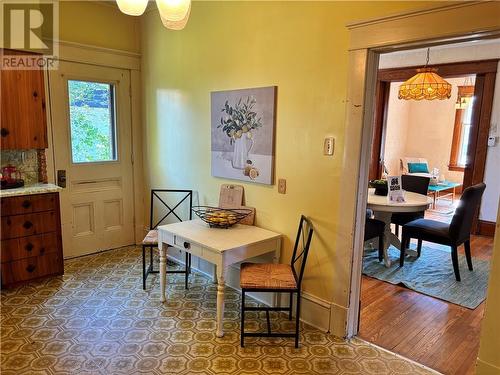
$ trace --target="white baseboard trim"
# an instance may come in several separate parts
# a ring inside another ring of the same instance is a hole
[[[318,297],[306,292],[301,292],[301,321],[323,332],[329,332],[330,328],[331,307],[331,303]],[[213,278],[214,270],[214,266],[205,261],[194,256],[192,258],[192,269],[211,279]],[[230,287],[240,292],[239,283],[239,264],[229,266],[226,276],[226,286]],[[273,305],[274,295],[270,293],[251,293],[249,295],[260,303],[270,306]],[[178,263],[184,265],[184,252],[180,250],[169,247],[170,252],[166,257]],[[284,306],[288,305],[289,297],[287,294],[282,294],[279,303]]]

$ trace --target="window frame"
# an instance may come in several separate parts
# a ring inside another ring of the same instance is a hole
[[[458,163],[460,154],[461,144],[463,132],[463,120],[467,110],[467,108],[456,108],[455,112],[455,116],[452,140],[448,170],[452,171],[463,172],[465,171],[466,165],[461,165]],[[474,92],[475,86],[471,85],[472,86],[458,86],[458,97],[467,97],[471,98],[474,97]],[[473,106],[473,102],[468,105]]]

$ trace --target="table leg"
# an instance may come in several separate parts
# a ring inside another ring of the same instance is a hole
[[[273,263],[277,265],[280,261],[281,251],[281,238],[276,239],[276,247],[275,252],[273,258]],[[274,307],[281,307],[281,293],[274,293]]]
[[[216,320],[217,318],[216,325],[216,337],[224,337],[223,327],[224,305],[225,283],[225,269],[219,265],[217,268],[217,277],[218,281],[217,292],[217,303]]]
[[[161,244],[163,245],[160,245],[159,269],[160,281],[160,301],[165,303],[166,299],[166,255],[167,247],[165,244]]]
[[[401,250],[401,243],[399,239],[396,235],[391,232],[391,223],[392,213],[390,212],[375,211],[374,214],[376,219],[383,221],[385,223],[384,236],[384,247],[383,251],[384,255],[384,263],[387,268],[391,267],[391,262],[389,258],[388,252],[388,248],[389,248],[391,244],[397,248]]]

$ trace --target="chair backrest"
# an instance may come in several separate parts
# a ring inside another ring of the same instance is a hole
[[[401,177],[402,189],[406,191],[412,192],[424,195],[427,195],[430,179],[429,177],[416,176],[412,175],[402,175]]]
[[[297,287],[300,289],[301,284],[304,272],[309,250],[312,237],[313,233],[313,228],[312,224],[309,219],[302,215],[301,216],[299,226],[295,243],[291,261],[291,265],[293,273],[297,283]]]
[[[452,240],[458,241],[465,240],[469,238],[475,213],[480,203],[484,191],[486,186],[483,182],[466,188],[463,192],[460,201],[455,211],[455,213],[450,224],[449,233]]]
[[[184,220],[174,211],[181,206],[183,202],[187,202],[189,199],[189,214],[184,219],[185,221],[188,217],[190,221],[192,218],[192,200],[193,190],[162,189],[151,189],[150,206],[150,229],[155,229],[159,225],[166,219],[171,215],[176,218],[180,223]],[[165,214],[162,214],[160,220],[155,220],[154,215],[155,207],[155,203],[160,204],[163,209],[169,211]],[[179,200],[173,204],[169,204],[166,202],[165,195],[173,195],[174,193],[178,195],[181,194],[181,198],[175,197]]]

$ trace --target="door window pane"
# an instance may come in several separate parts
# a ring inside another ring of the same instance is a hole
[[[117,160],[116,147],[114,84],[87,81],[69,80],[68,84],[72,158],[72,163],[80,163],[113,161]]]

